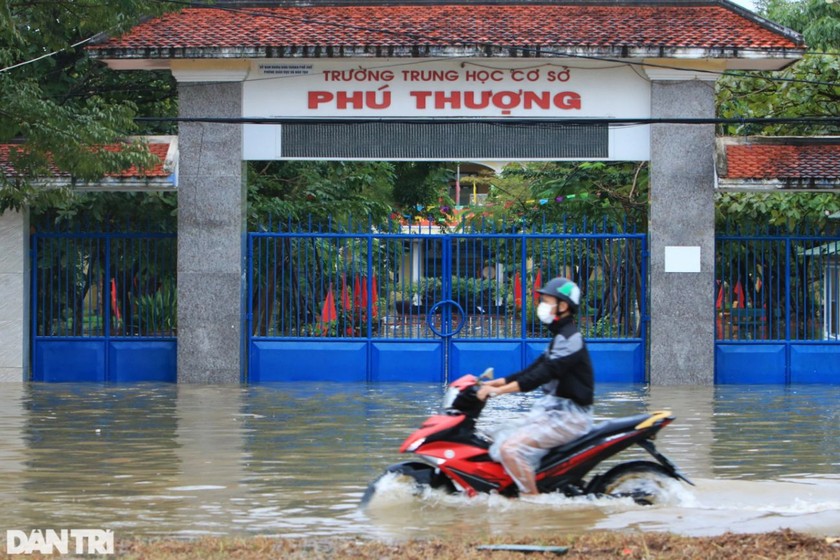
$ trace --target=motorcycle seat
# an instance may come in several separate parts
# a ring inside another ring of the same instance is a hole
[[[572,441],[558,448],[556,450],[562,452],[579,446],[593,440],[632,430],[637,425],[650,418],[651,414],[640,414],[637,415],[608,420],[595,424],[589,432],[579,438]]]

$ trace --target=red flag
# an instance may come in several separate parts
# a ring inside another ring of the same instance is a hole
[[[736,283],[734,290],[734,299],[738,301],[737,307],[743,308],[746,307],[746,302],[742,285],[739,279]]]
[[[721,309],[723,305],[724,297],[723,286],[721,285],[718,291],[718,293],[716,301],[716,307],[717,309]]]
[[[368,300],[367,294],[368,290],[368,284],[367,277],[363,277],[362,280],[361,298],[360,303],[361,308],[365,309],[367,308]]]
[[[352,304],[350,298],[347,284],[345,276],[342,276],[342,287],[340,296],[341,300],[341,304],[344,311],[349,311]]]
[[[360,280],[358,276],[354,276],[353,300],[353,304],[354,308],[359,309],[362,305]]]
[[[521,278],[519,273],[516,273],[514,277],[513,289],[514,301],[516,309],[521,309],[522,303],[522,293]]]
[[[111,301],[111,309],[113,314],[117,320],[121,320],[121,315],[120,310],[117,303],[117,295],[115,279],[112,278],[110,283]]]
[[[321,314],[321,322],[326,332],[327,323],[337,320],[337,312],[332,287],[331,283],[322,307]]]
[[[538,269],[536,275],[534,283],[534,294],[535,304],[539,304],[540,295],[537,291],[542,285],[541,271],[542,270]]]
[[[378,311],[377,307],[378,295],[378,288],[376,275],[373,275],[371,288],[372,290],[372,303],[371,301],[372,308],[372,317],[377,317]]]

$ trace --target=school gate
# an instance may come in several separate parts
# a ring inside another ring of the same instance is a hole
[[[257,382],[308,380],[329,381],[395,381],[440,382],[468,373],[478,374],[490,366],[501,376],[520,370],[542,353],[550,335],[535,317],[537,288],[558,274],[577,280],[585,293],[578,318],[588,340],[598,382],[644,382],[646,378],[646,235],[615,230],[605,224],[582,231],[569,226],[544,224],[524,231],[518,228],[445,233],[433,228],[395,226],[388,231],[348,230],[327,233],[300,228],[249,234],[249,358],[248,381]]]

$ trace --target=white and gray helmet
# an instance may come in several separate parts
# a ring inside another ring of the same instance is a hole
[[[573,314],[577,312],[580,305],[581,295],[581,291],[576,283],[566,278],[561,277],[557,277],[550,280],[542,287],[536,290],[538,293],[553,296],[568,303]]]

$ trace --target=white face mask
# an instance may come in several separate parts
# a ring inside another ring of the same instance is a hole
[[[555,318],[555,311],[557,305],[545,302],[541,302],[538,306],[537,311],[537,316],[540,321],[545,324],[549,324],[553,322]]]

